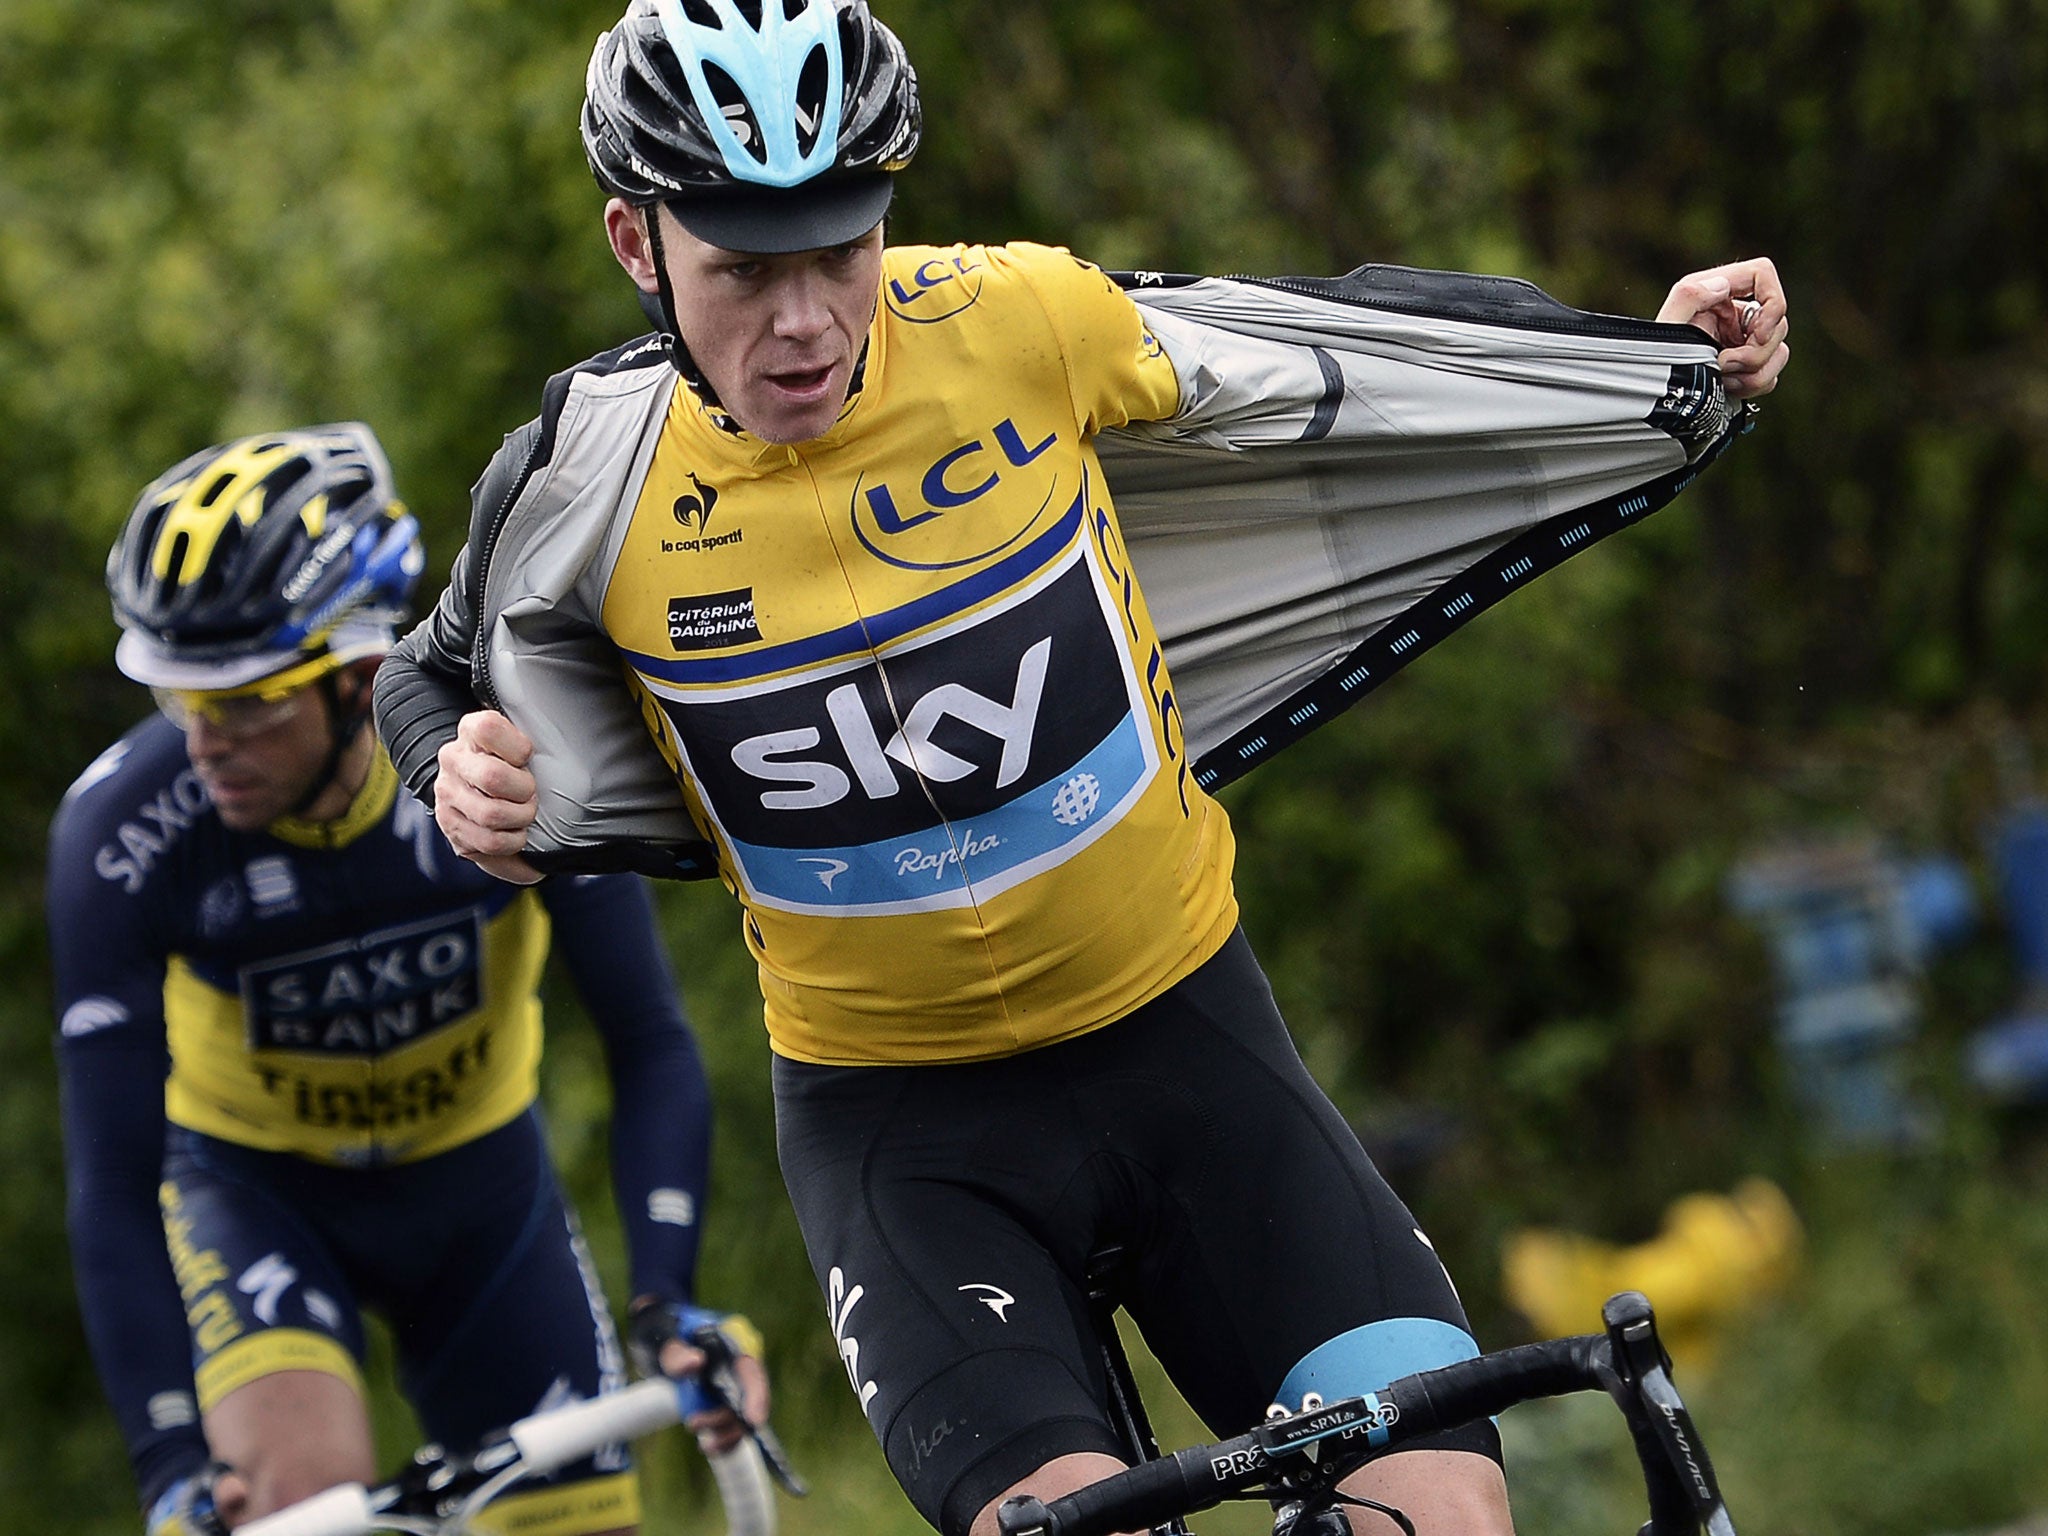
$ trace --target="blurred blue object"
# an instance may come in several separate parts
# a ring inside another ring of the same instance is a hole
[[[1832,1144],[1904,1144],[1920,1140],[1931,1126],[1928,1112],[1912,1100],[1903,1083],[1904,1047],[1919,1028],[1919,983],[1929,956],[1968,932],[1976,915],[1973,895],[1965,869],[1949,858],[1895,859],[1869,838],[1826,844],[1787,844],[1759,851],[1736,867],[1728,884],[1729,903],[1761,926],[1770,942],[1778,985],[1778,1035],[1795,1090],[1814,1117],[1817,1135]],[[2048,877],[2041,890],[2048,903]]]
[[[2002,1099],[2023,1102],[2048,1102],[2048,805],[2030,798],[2017,804],[1991,829],[1992,860],[1998,876],[2011,941],[2021,976],[2022,1002],[2014,1013],[1995,1021],[1972,1037],[1968,1057],[1971,1078],[1982,1091]]]

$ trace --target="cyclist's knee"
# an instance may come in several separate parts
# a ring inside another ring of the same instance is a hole
[[[249,1485],[248,1517],[256,1517],[344,1482],[375,1482],[374,1448],[366,1408],[352,1383],[319,1371],[291,1370],[260,1377],[231,1391],[205,1412],[206,1434],[215,1455],[235,1468]]]
[[[1417,1536],[1512,1536],[1513,1530],[1502,1467],[1488,1456],[1466,1451],[1420,1450],[1393,1455],[1370,1464],[1344,1481],[1344,1490],[1402,1510],[1413,1521]],[[1368,1510],[1350,1512],[1355,1536],[1395,1536],[1396,1528],[1386,1517]]]
[[[998,1536],[997,1513],[1004,1499],[1027,1494],[1047,1501],[1065,1495],[1124,1469],[1126,1464],[1114,1457],[1098,1452],[1079,1452],[1058,1457],[1006,1490],[984,1507],[972,1524],[970,1536]]]

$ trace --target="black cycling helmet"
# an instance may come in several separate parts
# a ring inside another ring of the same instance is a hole
[[[172,468],[143,491],[108,559],[107,582],[122,635],[115,658],[125,675],[156,688],[227,691],[293,668],[309,680],[391,648],[425,560],[416,521],[395,498],[387,460],[373,433],[362,423],[341,423],[248,437],[201,451]]]
[[[865,0],[632,0],[622,21],[599,38],[589,64],[581,126],[586,154],[599,186],[633,204],[667,202],[680,222],[700,238],[726,249],[762,253],[824,249],[854,240],[879,224],[889,206],[892,174],[909,163],[918,146],[922,127],[915,75],[896,36],[873,16]]]

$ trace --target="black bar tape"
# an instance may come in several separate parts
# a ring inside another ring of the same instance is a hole
[[[1526,1345],[1395,1380],[1375,1396],[1396,1411],[1386,1429],[1388,1449],[1443,1430],[1491,1417],[1520,1402],[1602,1387],[1597,1368],[1605,1353],[1606,1339],[1593,1334]]]

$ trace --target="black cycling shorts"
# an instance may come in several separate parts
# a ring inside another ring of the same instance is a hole
[[[341,1168],[235,1145],[173,1126],[169,1133],[161,1197],[171,1254],[187,1304],[201,1404],[207,1408],[245,1382],[282,1370],[312,1369],[355,1381],[364,1350],[362,1307],[389,1323],[403,1388],[429,1438],[460,1448],[539,1409],[623,1385],[623,1356],[593,1268],[553,1172],[537,1117],[530,1111],[503,1127],[429,1160],[381,1168]],[[612,1447],[539,1484],[564,1514],[555,1531],[610,1529],[631,1522],[638,1503],[625,1447]]]
[[[1119,1244],[1126,1260],[1116,1294],[1183,1395],[1219,1437],[1253,1428],[1271,1402],[1354,1395],[1477,1352],[1455,1291],[1434,1251],[1301,1062],[1242,933],[1195,973],[1128,1017],[1077,1038],[1002,1059],[954,1065],[831,1067],[774,1061],[780,1159],[850,1381],[900,1483],[937,1529],[962,1534],[986,1503],[1054,1457],[1089,1450],[1129,1458],[1105,1411],[1105,1377],[1084,1287],[1091,1256]],[[1485,1423],[1423,1444],[1499,1456],[1498,1435]]]

